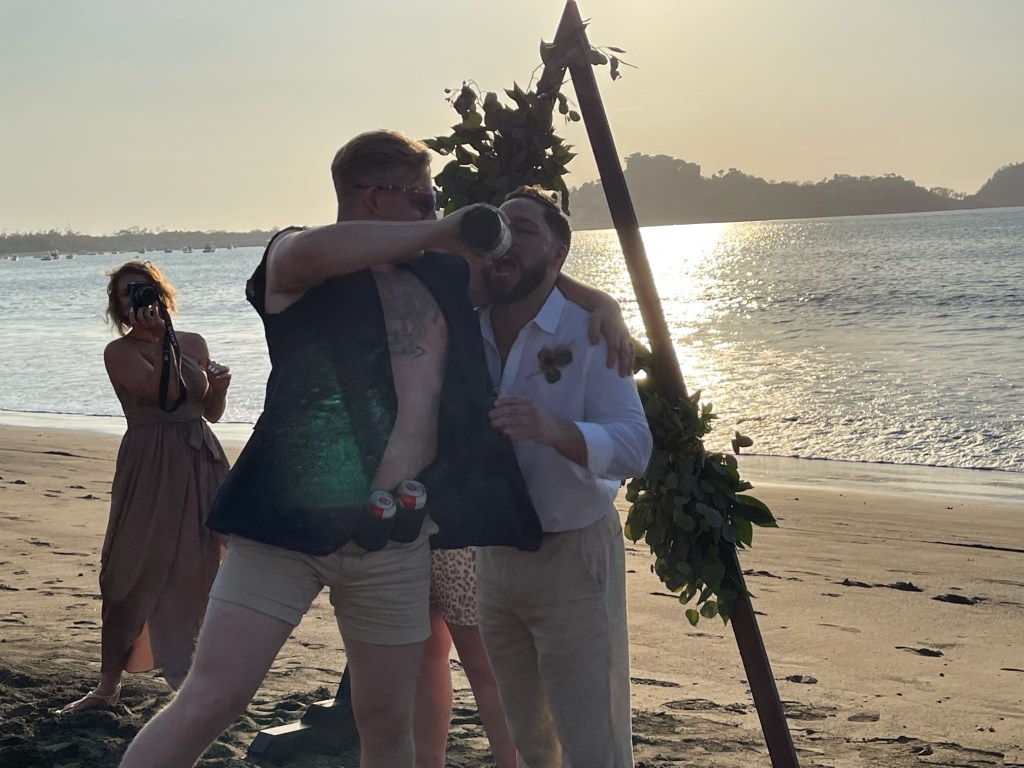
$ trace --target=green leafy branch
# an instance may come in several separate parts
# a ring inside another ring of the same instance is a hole
[[[575,155],[564,139],[555,133],[552,118],[554,102],[561,104],[562,94],[539,94],[533,90],[525,91],[517,84],[503,92],[513,103],[505,105],[495,92],[482,92],[475,84],[466,82],[448,99],[462,121],[452,126],[451,134],[425,139],[426,146],[442,155],[453,157],[434,179],[441,191],[439,202],[447,213],[472,203],[485,202],[497,206],[503,202],[505,195],[523,184],[535,184],[559,192],[563,210],[568,213],[568,189],[563,178],[568,171],[566,167]]]
[[[513,88],[504,90],[505,101],[497,92],[483,90],[474,81],[465,81],[459,88],[445,88],[446,98],[460,118],[448,134],[425,139],[426,146],[440,154],[452,158],[434,179],[441,191],[439,201],[446,214],[471,203],[484,202],[497,206],[502,203],[506,194],[520,186],[536,184],[558,192],[562,210],[569,215],[569,191],[564,179],[569,162],[576,156],[571,145],[555,132],[553,116],[556,108],[567,124],[582,119],[560,86],[541,91],[532,87],[537,70],[546,66],[565,66],[578,61],[596,66],[609,65],[613,81],[621,76],[620,63],[631,67],[615,55],[625,52],[618,48],[585,47],[574,43],[547,43],[542,41],[540,51],[542,64],[535,69],[526,91],[515,82]]]
[[[656,557],[651,569],[672,592],[679,593],[679,602],[685,605],[695,597],[697,607],[686,610],[686,617],[695,626],[701,617],[729,620],[738,594],[750,594],[727,566],[731,548],[751,547],[754,526],[777,527],[775,519],[766,504],[742,492],[753,487],[740,477],[735,456],[705,451],[701,438],[710,431],[715,417],[711,404],[700,404],[700,391],[671,403],[664,394],[651,353],[637,344],[637,367],[648,375],[639,384],[640,397],[654,438],[654,449],[647,473],[629,482],[625,499],[631,502],[624,533],[633,542],[643,539]],[[749,438],[737,433],[733,449],[753,444]]]
[[[572,45],[564,46],[554,42],[549,43],[542,40],[540,50],[542,66],[553,64],[565,65],[574,64],[589,64],[593,66],[599,66],[608,65],[610,77],[614,81],[622,77],[619,66],[636,67],[621,59],[619,55],[627,52],[616,46],[591,46],[585,49],[578,45]],[[582,30],[588,26],[590,20],[584,20]]]

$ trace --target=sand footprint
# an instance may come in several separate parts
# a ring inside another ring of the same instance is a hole
[[[864,588],[873,588],[873,585],[863,582],[851,579],[848,577],[839,582],[833,582],[842,586]]]
[[[932,598],[934,600],[955,604],[968,605],[975,605],[980,602],[981,602],[986,598],[980,597],[970,597],[953,593],[946,593],[948,594],[939,595]]]
[[[639,678],[631,677],[630,680],[632,684],[639,685],[643,685],[661,687],[676,688],[681,687],[680,684],[674,682],[645,678]]]
[[[785,714],[787,718],[795,720],[823,720],[831,717],[835,717],[838,711],[838,707],[827,705],[815,705],[799,702],[787,700],[782,701]]]
[[[838,629],[845,632],[854,633],[860,634],[863,631],[857,628],[827,623],[819,623],[818,626],[834,628]]]
[[[941,657],[944,655],[942,651],[925,647],[917,648],[905,646],[896,646],[896,649],[909,651],[922,656],[931,657]]]
[[[851,722],[878,722],[880,719],[880,713],[869,711],[862,711],[849,716],[847,720]]]

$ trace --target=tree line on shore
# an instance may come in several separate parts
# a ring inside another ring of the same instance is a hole
[[[1024,162],[1001,167],[974,195],[939,187],[926,189],[892,172],[879,177],[837,174],[819,182],[771,182],[733,168],[702,177],[700,165],[664,155],[633,154],[626,157],[624,171],[641,226],[709,222],[760,220],[935,211],[996,207],[1024,206]],[[190,248],[199,253],[207,244],[216,249],[243,246],[264,246],[274,230],[241,232],[167,231],[133,227],[97,237],[68,230],[0,234],[0,254],[119,252],[178,250]],[[611,228],[612,224],[600,180],[570,190],[573,227],[578,230]]]
[[[169,251],[181,251],[187,248],[198,254],[208,246],[214,249],[265,245],[274,231],[252,230],[248,232],[151,230],[137,226],[110,234],[102,235],[88,235],[68,229],[37,232],[0,234],[0,254],[85,253],[123,253],[130,254]]]
[[[720,170],[709,177],[702,176],[700,165],[664,155],[647,155],[636,153],[626,157],[624,172],[640,224],[648,226],[708,222],[761,220],[936,211],[996,207],[1024,206],[1024,162],[1001,167],[975,194],[966,194],[942,187],[924,188],[894,173],[878,177],[838,174],[818,182],[776,182],[749,175],[735,168]],[[604,229],[612,226],[600,180],[569,191],[575,229]]]

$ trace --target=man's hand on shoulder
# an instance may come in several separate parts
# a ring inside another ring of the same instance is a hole
[[[588,323],[588,338],[591,344],[598,344],[603,336],[607,343],[606,368],[618,368],[619,377],[628,377],[634,373],[635,353],[633,344],[618,303],[608,297],[608,301],[600,303],[591,313]]]

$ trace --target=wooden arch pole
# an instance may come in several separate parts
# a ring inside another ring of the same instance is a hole
[[[667,397],[687,397],[687,392],[640,234],[638,221],[628,190],[590,60],[572,60],[571,52],[566,60],[549,62],[538,83],[538,93],[553,93],[560,88],[568,69],[599,172],[602,184],[637,298],[659,376],[669,390]],[[774,768],[798,768],[798,761],[769,661],[749,598],[742,590],[734,606],[731,623]],[[591,50],[576,0],[568,0],[555,37],[556,51]],[[733,547],[727,565],[739,585],[745,583],[736,552]]]

